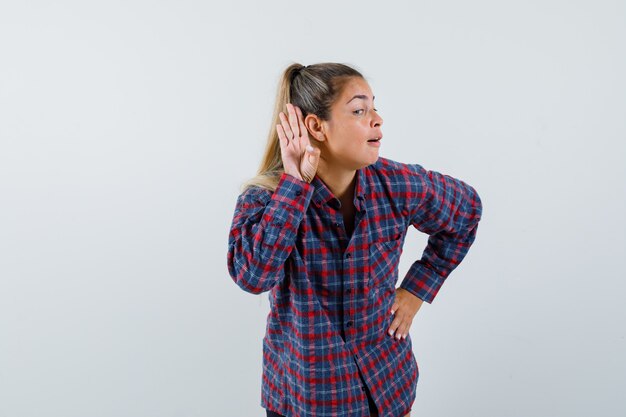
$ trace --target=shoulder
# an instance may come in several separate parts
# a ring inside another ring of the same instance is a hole
[[[376,162],[368,166],[368,168],[377,173],[380,173],[386,175],[401,175],[409,173],[421,173],[426,171],[423,166],[417,163],[408,163],[395,160],[388,158],[383,157],[379,157]]]
[[[265,205],[271,198],[273,191],[267,188],[262,187],[257,185],[252,185],[244,188],[237,198],[237,203],[245,206],[263,204],[261,205]]]
[[[420,164],[403,162],[383,157],[379,157],[375,163],[368,166],[369,173],[374,179],[389,185],[396,185],[410,187],[416,186],[421,187],[425,186],[425,181],[428,171]]]

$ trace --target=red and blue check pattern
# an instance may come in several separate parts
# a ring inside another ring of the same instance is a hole
[[[261,406],[288,417],[369,417],[365,381],[381,417],[403,417],[412,409],[419,372],[410,337],[397,339],[387,333],[393,319],[391,312],[398,278],[398,264],[409,225],[430,236],[421,258],[412,264],[399,286],[428,303],[432,302],[445,280],[464,258],[474,240],[482,211],[481,201],[475,189],[461,180],[424,168],[418,164],[407,164],[380,157],[375,163],[357,171],[354,201],[356,210],[354,230],[351,236],[347,235],[340,209],[341,203],[317,175],[310,184],[283,172],[275,192],[257,187],[249,188],[238,196],[229,236],[227,264],[231,277],[240,288],[252,294],[269,293],[270,311],[267,317],[266,334],[262,342],[263,364]]]

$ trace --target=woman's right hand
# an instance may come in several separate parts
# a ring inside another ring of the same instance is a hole
[[[280,112],[281,125],[276,125],[280,143],[281,155],[285,173],[293,176],[299,179],[310,183],[313,179],[317,170],[321,152],[320,149],[312,146],[309,137],[300,108],[287,103],[287,108],[289,115],[288,121],[284,113]]]

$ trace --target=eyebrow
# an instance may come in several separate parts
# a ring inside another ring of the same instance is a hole
[[[357,98],[365,100],[369,99],[367,95],[356,95],[352,97],[346,104],[351,103],[349,102],[356,98]],[[372,96],[372,102],[375,98],[375,96]]]

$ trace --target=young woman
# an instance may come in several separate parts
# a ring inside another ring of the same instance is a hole
[[[464,182],[413,163],[403,163],[379,156],[383,120],[374,106],[374,96],[362,73],[341,63],[322,63],[308,66],[292,64],[285,71],[279,87],[271,130],[258,175],[245,184],[238,198],[229,235],[227,263],[231,277],[240,288],[255,295],[269,291],[270,309],[262,345],[263,361],[261,405],[270,417],[410,417],[419,373],[408,330],[423,301],[431,303],[448,275],[463,259],[474,241],[483,206],[475,189]],[[415,261],[397,289],[398,264],[409,225],[430,235],[421,259]]]

